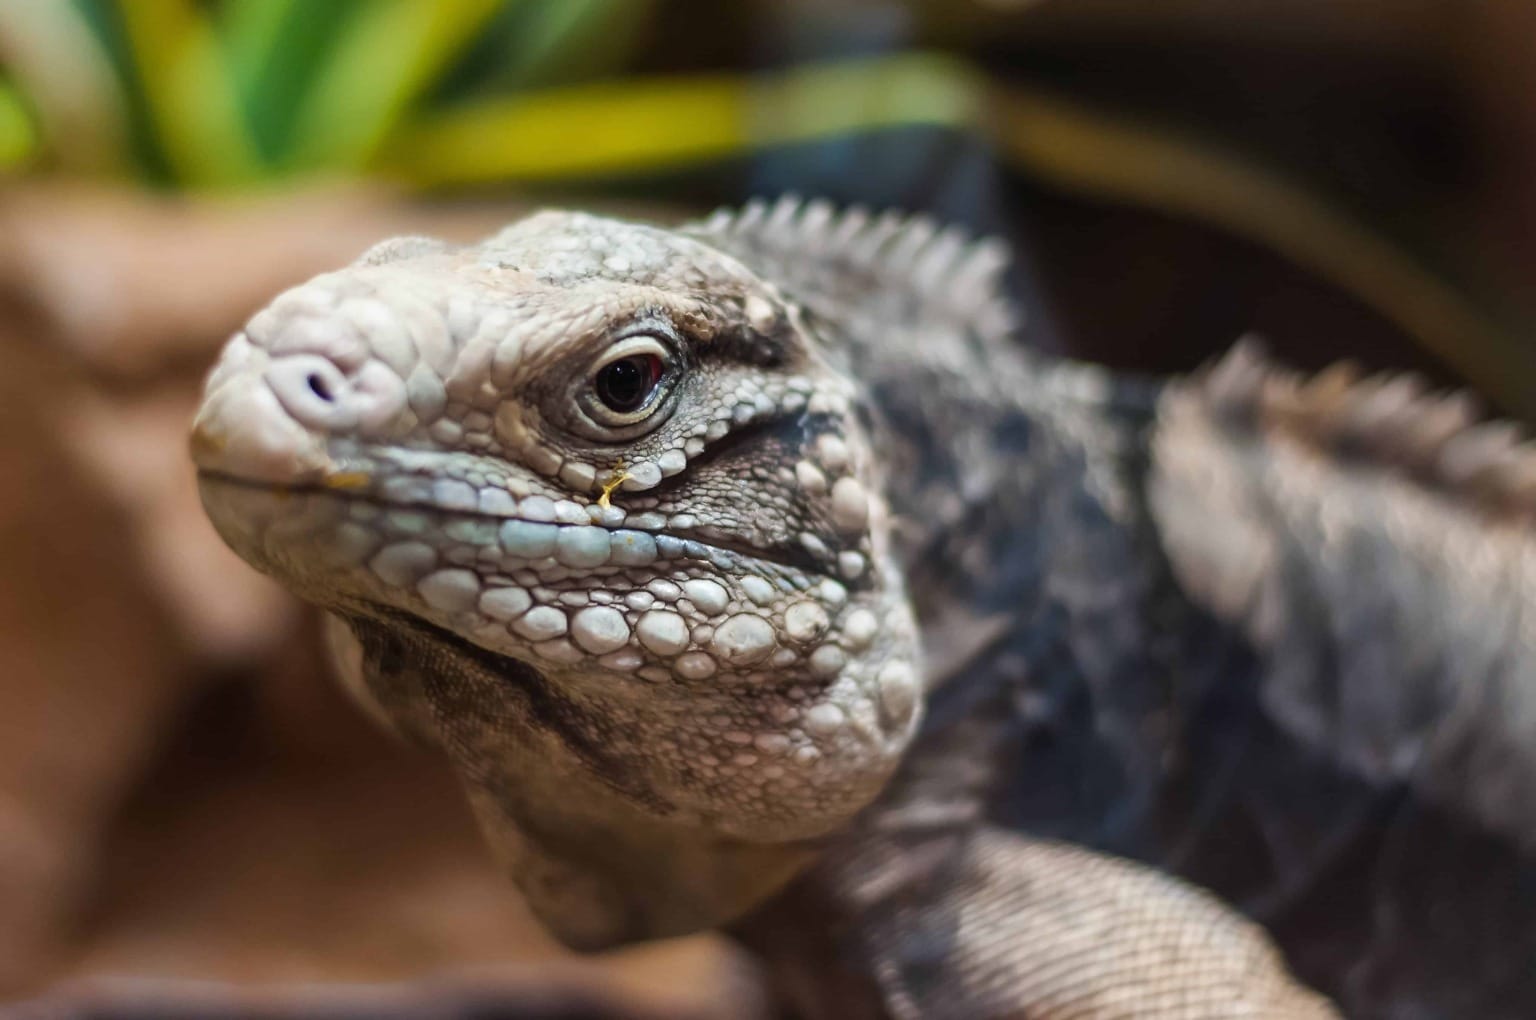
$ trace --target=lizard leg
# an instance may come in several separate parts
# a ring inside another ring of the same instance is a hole
[[[1088,849],[987,829],[965,837],[945,836],[918,848],[872,842],[860,853],[830,863],[791,890],[746,927],[745,941],[764,954],[781,988],[797,1010],[809,1018],[1027,1018],[1031,1020],[1219,1020],[1241,1017],[1318,1020],[1339,1016],[1330,1003],[1295,981],[1261,929],[1206,893],[1152,869]],[[821,942],[805,940],[804,933],[818,927],[810,912],[823,913]]]

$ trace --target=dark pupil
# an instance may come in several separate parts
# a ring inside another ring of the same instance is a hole
[[[608,408],[619,413],[631,412],[642,406],[650,395],[656,381],[656,357],[647,355],[637,355],[610,363],[599,371],[596,378],[597,395]]]

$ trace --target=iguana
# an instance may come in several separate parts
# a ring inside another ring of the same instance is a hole
[[[331,615],[342,677],[384,720],[449,756],[489,837],[537,914],[565,942],[585,949],[721,926],[760,954],[786,1002],[805,1017],[1528,1017],[1536,1014],[1536,455],[1505,425],[1479,425],[1464,399],[1432,396],[1407,377],[1294,376],[1245,344],[1208,371],[1172,381],[1130,378],[1031,351],[1004,290],[1005,248],[922,219],[784,198],[670,229],[573,212],[541,211],[472,246],[400,238],[278,297],[230,341],[210,378],[192,438],[205,508],[240,555]]]

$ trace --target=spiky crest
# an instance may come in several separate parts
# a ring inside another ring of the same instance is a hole
[[[1192,388],[1216,417],[1234,426],[1276,431],[1333,455],[1401,473],[1427,486],[1478,505],[1487,512],[1524,521],[1536,517],[1536,446],[1516,423],[1484,419],[1478,400],[1466,392],[1432,392],[1423,378],[1407,373],[1382,373],[1364,377],[1357,365],[1345,361],[1308,378],[1271,360],[1258,340],[1245,337],[1225,356],[1194,378]]]
[[[993,237],[976,238],[957,226],[942,227],[927,216],[887,210],[878,214],[858,205],[839,210],[825,199],[804,200],[790,193],[772,201],[753,199],[737,210],[722,209],[685,229],[726,249],[769,256],[788,273],[806,277],[801,283],[827,285],[828,278],[839,274],[860,276],[869,288],[912,295],[937,314],[971,325],[981,337],[998,340],[1014,333],[1023,318],[1005,294],[1002,277],[1011,260],[1007,244]]]

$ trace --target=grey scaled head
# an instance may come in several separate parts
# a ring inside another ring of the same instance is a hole
[[[455,248],[415,238],[385,243],[357,262],[281,295],[230,342],[210,379],[192,440],[206,508],[223,536],[246,560],[346,622],[361,649],[361,681],[395,724],[444,748],[459,769],[483,823],[535,908],[566,941],[590,946],[714,925],[746,909],[791,875],[814,845],[868,803],[884,784],[914,731],[921,701],[915,630],[890,554],[881,484],[854,383],[836,370],[792,299],[698,237],[582,214],[545,211],[476,246]]]

